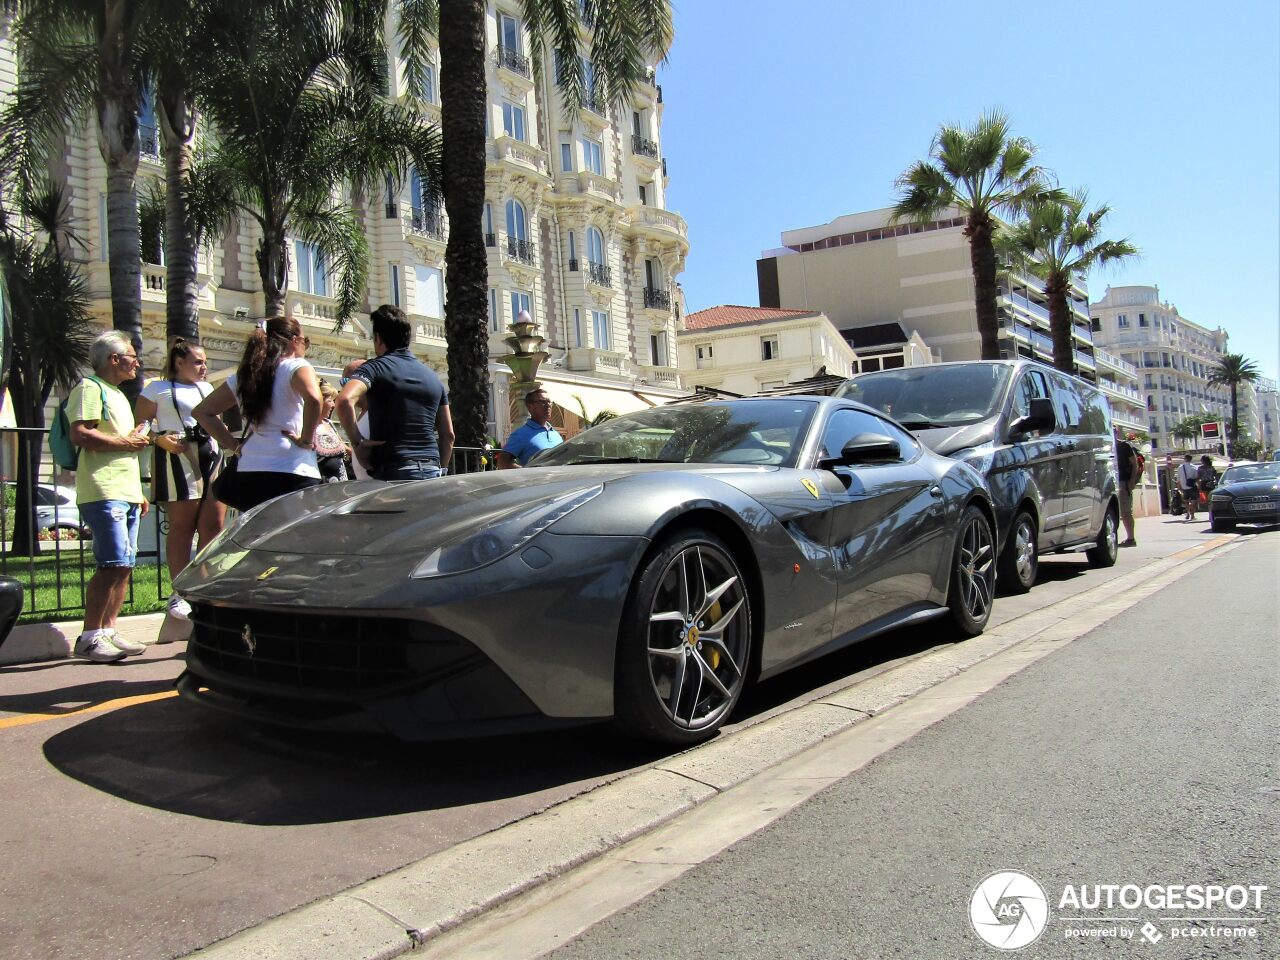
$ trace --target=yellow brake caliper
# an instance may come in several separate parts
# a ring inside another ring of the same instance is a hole
[[[720,602],[717,600],[708,611],[708,622],[713,625],[719,622],[722,612]],[[718,669],[720,658],[719,650],[715,647],[711,647],[710,652],[710,664],[713,670]]]

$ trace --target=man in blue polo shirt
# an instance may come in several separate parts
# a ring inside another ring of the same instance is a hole
[[[550,423],[551,399],[543,388],[534,388],[524,398],[529,417],[524,424],[512,432],[500,451],[496,455],[497,467],[501,469],[524,467],[532,457],[544,450],[557,446],[563,442],[560,435]]]
[[[357,457],[373,478],[388,481],[402,481],[434,478],[446,472],[455,439],[446,391],[438,376],[408,350],[413,328],[401,308],[384,304],[371,314],[376,357],[355,369],[337,397],[336,409]],[[367,395],[369,437],[364,437],[357,423],[357,404]]]

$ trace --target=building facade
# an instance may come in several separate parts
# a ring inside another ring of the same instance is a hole
[[[1220,327],[1213,330],[1182,317],[1174,305],[1160,300],[1157,286],[1107,287],[1102,299],[1089,306],[1095,342],[1139,371],[1143,409],[1143,429],[1150,434],[1155,449],[1166,450],[1187,446],[1187,442],[1173,437],[1174,427],[1186,417],[1204,415],[1225,421],[1230,417],[1230,389],[1207,384],[1211,372],[1227,351],[1228,334]]]
[[[841,216],[827,224],[782,232],[782,247],[767,252],[756,262],[760,303],[768,308],[785,304],[824,312],[849,340],[854,330],[894,323],[924,339],[936,361],[976,360],[981,357],[970,255],[962,215],[956,209],[929,224],[890,224],[891,208]],[[1125,429],[1146,428],[1141,416],[1137,368],[1122,359],[1097,349],[1090,326],[1087,293],[1083,285],[1073,284],[1068,297],[1074,320],[1073,337],[1078,375],[1099,385],[1109,398],[1114,419]],[[1018,272],[1002,277],[998,301],[1002,357],[1027,356],[1052,364],[1053,354],[1048,305],[1041,280]]]
[[[678,352],[682,381],[689,387],[706,386],[746,397],[813,377],[820,372],[847,379],[855,370],[857,355],[826,316],[820,312],[723,305],[686,315],[678,340]]]
[[[659,403],[682,394],[674,352],[681,300],[677,281],[689,247],[685,220],[666,208],[667,164],[662,152],[663,96],[653,70],[626,103],[608,103],[588,97],[582,109],[570,111],[562,104],[549,63],[535,66],[520,2],[497,0],[487,8],[488,130],[484,231],[488,252],[491,403],[490,432],[499,439],[510,428],[509,370],[500,363],[510,322],[527,309],[546,338],[550,356],[539,377],[585,390],[615,391],[626,397],[617,406]],[[367,312],[383,302],[405,308],[415,328],[414,353],[446,376],[444,255],[449,226],[442,207],[431,204],[415,173],[398,183],[389,176],[374,196],[345,194],[369,240],[371,266],[364,312],[337,333],[335,284],[318,249],[291,239],[287,311],[302,323],[313,344],[309,356],[322,374],[335,375],[350,359],[372,356]],[[207,245],[199,254],[200,333],[214,370],[234,365],[264,305],[254,253],[259,236],[246,219],[231,233]],[[53,175],[66,185],[95,314],[105,327],[111,322],[106,243],[105,174],[92,122],[71,134]],[[142,279],[145,368],[154,372],[162,363],[165,346],[165,271],[160,250],[144,252]],[[388,94],[416,104],[432,120],[439,122],[439,51],[422,90],[408,91],[402,62],[393,59]],[[165,175],[154,113],[146,104],[140,116],[139,194]],[[13,48],[7,35],[0,39],[0,97],[14,88]],[[386,23],[387,50],[398,50],[396,20]],[[589,50],[590,27],[582,27],[583,54]]]

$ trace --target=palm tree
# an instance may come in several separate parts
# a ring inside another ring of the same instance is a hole
[[[439,183],[440,133],[417,112],[381,97],[387,66],[379,4],[329,0],[307,3],[296,0],[224,0],[204,25],[203,50],[192,81],[214,134],[204,179],[211,197],[209,208],[221,212],[224,225],[236,212],[255,220],[260,234],[256,255],[268,316],[283,313],[289,272],[288,237],[314,244],[323,258],[325,278],[336,273],[339,326],[364,304],[369,247],[350,204],[334,199],[339,188],[349,184],[356,194],[387,173],[402,179],[412,164],[429,186]]]
[[[1049,308],[1055,367],[1068,373],[1076,373],[1073,345],[1073,324],[1067,295],[1074,279],[1084,279],[1094,267],[1128,260],[1138,256],[1138,249],[1127,240],[1104,240],[1099,237],[1102,222],[1111,210],[1106,204],[1086,214],[1087,194],[1081,190],[1065,197],[1041,196],[1032,199],[1025,209],[1025,219],[1000,232],[996,239],[997,250],[1011,264],[1029,272],[1043,281]]]
[[[24,189],[32,194],[65,136],[67,122],[89,105],[95,118],[98,145],[107,173],[107,240],[113,326],[128,335],[141,353],[141,288],[140,243],[135,182],[139,156],[138,112],[143,92],[138,60],[138,41],[141,25],[152,4],[166,0],[9,0],[7,8],[16,13],[15,34],[20,60],[18,85],[3,122],[10,131],[25,129],[30,136],[5,136],[7,144],[24,143],[24,154],[0,157],[0,164],[22,163]],[[121,387],[134,396],[141,385],[131,380]]]
[[[0,207],[0,265],[9,295],[5,347],[10,359],[7,384],[17,426],[35,428],[21,435],[18,448],[18,496],[11,550],[17,555],[38,554],[33,493],[36,488],[43,441],[44,410],[54,385],[69,389],[79,380],[93,333],[86,284],[65,254],[71,244],[68,209],[61,187],[47,186],[37,194],[23,198],[17,210]]]
[[[1231,397],[1230,402],[1231,416],[1228,433],[1227,456],[1230,458],[1235,456],[1234,448],[1238,434],[1238,387],[1242,382],[1255,382],[1261,375],[1256,363],[1241,354],[1225,354],[1210,374],[1207,381],[1209,385],[1229,385]]]
[[[446,329],[451,410],[459,445],[480,447],[484,442],[488,401],[487,258],[482,232],[482,213],[485,200],[486,132],[485,0],[398,0],[401,52],[410,89],[421,89],[431,33],[438,31],[441,60],[441,107],[445,157],[442,190],[450,227],[446,250]],[[555,58],[554,80],[566,104],[574,109],[587,100],[620,102],[631,94],[650,62],[664,60],[673,36],[670,0],[628,0],[622,3],[599,0],[522,0],[525,22],[531,38],[535,62],[541,62],[549,47]],[[590,29],[589,53],[592,69],[584,71],[581,56],[583,27]]]
[[[966,216],[964,234],[969,239],[977,321],[983,359],[999,359],[997,266],[994,242],[1000,215],[1017,216],[1034,195],[1047,192],[1047,171],[1033,163],[1037,149],[1028,139],[1011,136],[1009,119],[1001,112],[984,113],[971,128],[943,124],[929,147],[930,160],[917,161],[900,175],[895,183],[901,194],[889,222],[929,223],[953,207]]]

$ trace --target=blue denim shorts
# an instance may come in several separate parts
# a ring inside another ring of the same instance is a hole
[[[117,500],[104,500],[78,504],[81,521],[91,530],[94,557],[98,567],[134,568],[136,558],[140,505]]]

